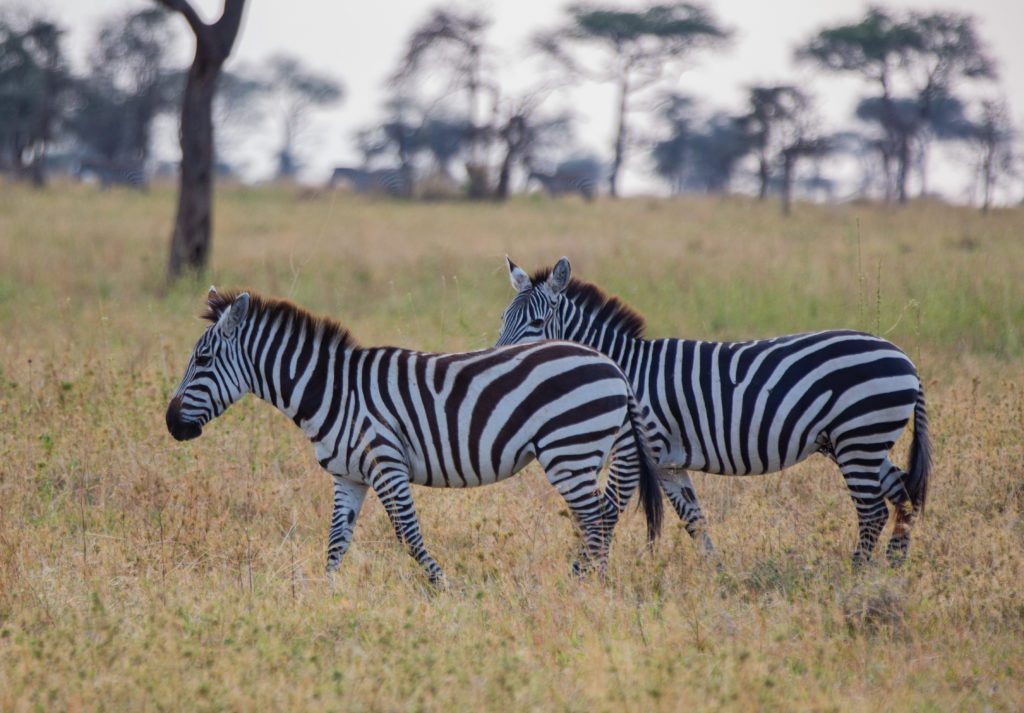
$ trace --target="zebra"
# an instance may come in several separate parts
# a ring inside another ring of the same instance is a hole
[[[347,184],[356,193],[381,194],[393,197],[409,197],[412,188],[410,179],[406,172],[399,168],[381,169],[368,169],[345,167],[337,167],[333,171],[328,183],[328,188],[333,188],[340,184]]]
[[[661,485],[703,555],[714,551],[687,469],[726,475],[750,475],[780,471],[819,451],[838,464],[857,510],[859,536],[853,559],[855,566],[868,562],[889,516],[887,500],[895,506],[895,526],[885,554],[895,566],[906,558],[914,516],[924,509],[931,466],[931,453],[923,388],[913,362],[892,343],[869,334],[847,330],[833,330],[740,342],[712,342],[677,339],[644,339],[644,319],[617,298],[608,296],[595,285],[572,278],[568,260],[564,256],[555,266],[530,276],[506,257],[511,281],[517,293],[503,313],[498,346],[534,342],[544,339],[569,339],[598,349],[621,365],[646,413],[650,444],[658,465]],[[886,455],[913,414],[914,432],[907,472],[894,465]]]
[[[553,173],[547,173],[534,169],[532,165],[528,166],[527,183],[534,180],[538,181],[549,195],[555,197],[566,194],[577,193],[588,202],[593,200],[597,192],[601,171],[600,166],[597,162],[590,159],[578,159],[563,162],[558,165]]]
[[[146,191],[148,187],[148,179],[144,164],[140,161],[119,161],[100,159],[83,159],[75,169],[75,174],[81,178],[92,176],[99,181],[101,190],[108,190],[111,186],[120,185],[142,191]]]
[[[196,439],[205,425],[250,391],[287,414],[312,441],[320,465],[334,477],[334,505],[328,537],[326,571],[335,573],[352,540],[355,522],[366,493],[371,487],[384,506],[398,538],[435,584],[444,584],[443,571],[424,546],[409,484],[454,488],[491,484],[515,474],[536,458],[569,507],[583,535],[576,573],[596,567],[603,574],[614,523],[638,485],[652,541],[660,529],[662,503],[638,405],[621,368],[598,352],[571,342],[553,342],[451,354],[428,354],[393,347],[361,348],[346,329],[329,318],[317,317],[287,301],[262,297],[254,292],[218,292],[211,287],[204,316],[210,323],[194,347],[183,377],[168,406],[165,424],[175,440]],[[597,475],[614,450],[615,458],[604,493],[599,492]]]

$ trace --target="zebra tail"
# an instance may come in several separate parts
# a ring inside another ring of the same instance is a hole
[[[928,482],[932,464],[931,445],[928,430],[928,421],[923,388],[920,385],[914,411],[914,434],[910,450],[909,465],[905,485],[915,511],[923,512],[927,498]]]
[[[639,493],[647,524],[649,542],[653,542],[660,536],[663,518],[663,505],[661,489],[647,437],[647,430],[642,418],[640,408],[634,394],[630,391],[628,399],[629,417],[639,459]]]

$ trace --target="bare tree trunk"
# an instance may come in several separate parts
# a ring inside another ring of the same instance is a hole
[[[499,172],[497,185],[494,194],[494,198],[499,201],[503,201],[507,199],[509,193],[510,185],[511,168],[515,158],[515,152],[511,143],[508,147],[500,168]]]
[[[787,216],[791,214],[791,200],[792,192],[793,172],[795,157],[785,152],[783,156],[781,197],[783,214]]]
[[[183,98],[180,132],[180,142],[182,153],[177,214],[171,244],[168,268],[168,280],[176,279],[187,270],[199,272],[205,268],[209,254],[212,224],[212,196],[215,158],[212,107],[217,81],[237,37],[245,0],[226,0],[221,18],[213,24],[206,24],[201,20],[187,0],[156,0],[162,5],[183,15],[196,36],[196,49],[194,59],[189,71]]]
[[[983,193],[983,201],[981,209],[981,213],[987,213],[990,207],[991,201],[991,191],[994,178],[993,163],[994,165],[994,147],[990,145],[986,147],[982,167]]]
[[[911,161],[910,152],[910,146],[908,137],[905,134],[900,136],[899,143],[899,149],[897,173],[897,199],[900,204],[906,204],[908,199],[907,184]]]
[[[618,176],[624,160],[627,133],[626,118],[630,88],[628,75],[624,73],[620,85],[620,92],[618,110],[618,123],[614,147],[614,157],[609,176],[609,195],[614,198],[618,197]]]
[[[759,184],[758,201],[765,201],[768,191],[769,176],[770,172],[767,157],[762,155],[758,161],[758,174]]]

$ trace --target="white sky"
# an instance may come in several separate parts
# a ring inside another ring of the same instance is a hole
[[[405,38],[435,3],[410,0],[359,2],[320,0],[248,0],[243,26],[230,66],[257,64],[275,51],[296,54],[313,67],[343,79],[347,100],[337,108],[317,114],[302,153],[310,180],[322,179],[332,165],[355,163],[358,158],[351,141],[353,131],[378,119],[385,94],[384,81],[397,64]],[[672,87],[701,99],[708,106],[734,111],[741,109],[746,85],[764,82],[793,82],[816,94],[824,125],[832,130],[851,124],[852,107],[864,89],[857,80],[822,74],[793,62],[793,49],[825,25],[859,19],[868,5],[858,0],[719,0],[708,4],[723,23],[735,31],[730,47],[698,53]],[[1005,93],[1018,126],[1024,127],[1024,3],[1020,0],[975,0],[953,4],[926,0],[895,0],[878,4],[891,9],[911,8],[967,11],[978,17],[980,33],[998,64],[1000,79],[987,93]],[[533,33],[559,23],[565,3],[549,0],[484,0],[458,5],[484,11],[494,19],[487,38],[498,51],[499,78],[510,86],[530,81],[536,71],[536,62],[527,58],[526,43]],[[551,108],[570,107],[575,115],[580,146],[609,157],[613,122],[613,96],[610,88],[584,84],[552,97]],[[112,13],[149,6],[148,0],[34,0],[14,0],[14,5],[40,7],[72,29],[67,43],[76,61],[83,58],[100,19]],[[966,169],[951,170],[951,164],[940,155],[933,163],[933,183],[955,198],[965,198]],[[269,170],[276,134],[268,127],[248,145],[249,172]],[[635,154],[622,181],[626,191],[649,187],[646,157]],[[222,0],[192,0],[206,19],[219,15]],[[186,63],[191,56],[191,41],[182,21],[180,57]],[[162,155],[173,149],[173,142],[167,141],[157,149]],[[643,4],[624,0],[623,5]]]

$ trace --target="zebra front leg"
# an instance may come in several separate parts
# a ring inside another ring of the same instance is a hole
[[[697,546],[698,552],[703,558],[711,558],[716,552],[712,541],[707,532],[707,525],[689,475],[684,469],[660,469],[659,474],[659,480],[662,487],[673,507],[684,524],[685,528]]]
[[[405,543],[408,552],[425,570],[432,585],[443,587],[446,583],[445,577],[439,565],[429,554],[425,548],[412,498],[408,474],[404,470],[393,468],[373,479],[372,485],[388,515],[400,541]]]
[[[330,574],[338,570],[342,559],[348,550],[352,539],[356,520],[369,487],[365,485],[334,474],[334,502],[330,528],[328,534],[326,572]]]

